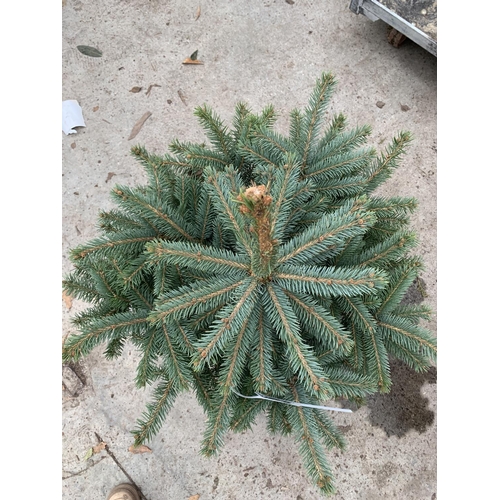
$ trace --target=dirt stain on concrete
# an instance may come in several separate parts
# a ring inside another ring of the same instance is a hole
[[[392,360],[391,365],[391,377],[393,385],[389,394],[378,394],[367,398],[367,405],[370,410],[369,419],[373,426],[381,427],[389,437],[394,435],[398,437],[404,436],[409,430],[413,429],[421,433],[425,432],[433,423],[435,419],[435,413],[428,408],[429,399],[422,394],[423,384],[437,384],[437,367],[430,367],[428,371],[423,373],[417,373],[400,360]],[[416,304],[424,301],[426,285],[420,278],[412,284],[402,302],[406,304]]]
[[[382,427],[388,436],[396,435],[398,437],[404,436],[409,430],[414,429],[421,433],[425,432],[433,423],[435,419],[435,413],[428,408],[429,399],[423,396],[421,392],[422,387],[425,383],[436,384],[437,380],[437,371],[435,367],[431,367],[427,373],[416,373],[400,361],[396,361],[391,364],[391,377],[393,381],[393,385],[389,394],[381,394],[367,398],[367,405],[370,410],[369,421],[375,426]]]

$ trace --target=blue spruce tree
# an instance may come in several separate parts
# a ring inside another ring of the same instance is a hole
[[[225,432],[249,429],[259,413],[266,413],[269,432],[294,435],[310,478],[323,493],[334,493],[334,479],[324,449],[346,446],[342,436],[325,411],[300,404],[319,405],[339,397],[361,404],[365,395],[391,390],[390,355],[403,361],[416,371],[426,370],[436,359],[436,339],[418,321],[431,315],[427,306],[403,306],[400,302],[422,268],[422,261],[412,253],[417,239],[409,227],[409,215],[417,208],[415,199],[375,197],[374,190],[392,175],[411,137],[401,132],[381,155],[366,145],[371,129],[366,126],[347,130],[344,115],[338,115],[324,128],[324,115],[336,83],[331,73],[321,75],[304,111],[293,110],[288,138],[272,130],[276,116],[272,106],[255,115],[243,104],[239,104],[230,130],[207,105],[195,110],[211,145],[173,142],[166,156],[151,155],[141,145],[131,149],[148,176],[148,184],[138,187],[116,186],[111,193],[117,208],[99,214],[101,236],[72,250],[73,272],[63,281],[65,292],[92,304],[73,319],[80,333],[66,340],[62,359],[76,361],[100,344],[106,344],[105,356],[112,359],[120,355],[126,342],[131,342],[143,353],[135,375],[138,388],[154,383],[154,396],[134,430],[136,444],[144,443],[158,433],[179,392],[193,390],[209,419],[200,451],[210,457],[222,447]],[[251,399],[257,393],[271,399]],[[292,406],[272,399],[300,403]]]

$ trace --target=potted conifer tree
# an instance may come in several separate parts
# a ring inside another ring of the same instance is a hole
[[[265,413],[270,432],[294,435],[310,478],[323,493],[334,493],[334,480],[324,449],[345,447],[343,438],[326,412],[318,407],[335,398],[345,398],[359,404],[367,394],[391,390],[390,356],[400,359],[417,371],[426,370],[436,359],[436,340],[432,333],[419,325],[419,319],[429,319],[430,309],[424,305],[403,306],[400,301],[422,268],[422,260],[410,253],[417,241],[409,226],[409,216],[417,205],[413,198],[375,196],[372,192],[392,174],[411,137],[401,132],[381,154],[365,145],[370,134],[368,125],[349,130],[341,113],[324,126],[324,115],[336,83],[330,72],[319,77],[305,111],[292,110],[288,138],[274,131],[275,112],[271,106],[254,115],[245,104],[238,104],[231,129],[207,106],[198,107],[195,112],[207,134],[210,145],[174,141],[164,156],[151,155],[140,145],[131,150],[149,176],[146,186],[116,186],[111,193],[118,208],[99,213],[100,237],[76,247],[71,253],[74,268],[63,282],[65,292],[92,304],[72,320],[80,332],[67,339],[62,359],[74,362],[102,343],[107,358],[119,357],[127,341],[137,346],[142,354],[135,376],[138,388],[154,383],[154,396],[134,431],[136,445],[146,442],[158,433],[179,392],[193,389],[208,418],[201,451],[209,457],[221,449],[225,432],[249,429],[258,413]]]

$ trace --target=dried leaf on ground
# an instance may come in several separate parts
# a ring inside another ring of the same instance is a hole
[[[198,20],[201,14],[201,6],[198,6],[196,13],[195,21],[196,20]]]
[[[71,309],[73,300],[71,296],[69,295],[64,291],[62,293],[62,297],[64,301],[67,308],[67,309]]]
[[[150,96],[149,95],[153,87],[161,87],[160,85],[156,84],[151,84],[150,86],[149,84],[148,90],[146,92],[146,96]]]
[[[144,445],[137,446],[131,445],[128,450],[130,452],[135,454],[150,453],[153,451],[148,447]]]
[[[129,90],[129,92],[136,93],[140,92],[141,91],[143,87],[137,86],[133,86],[135,87],[131,87],[133,88]]]
[[[110,180],[111,180],[112,177],[116,175],[114,172],[109,172],[105,181],[106,183]]]
[[[178,92],[178,94],[182,102],[187,106],[187,102],[186,97],[182,91],[182,90],[179,89]]]
[[[129,140],[135,138],[148,118],[152,115],[152,113],[148,111],[140,118],[134,126],[128,139]]]
[[[102,52],[98,49],[97,48],[84,45],[80,45],[76,48],[83,54],[92,57],[102,57]]]
[[[106,443],[104,442],[100,442],[100,443],[92,448],[93,454],[97,454],[99,453],[106,448]]]
[[[99,110],[99,106],[95,106],[94,108],[93,106],[93,112],[95,112]]]
[[[198,500],[200,498],[200,494],[195,494],[197,495],[193,495],[188,498],[188,500]]]
[[[203,64],[203,62],[197,59],[198,54],[198,50],[197,50],[193,53],[192,53],[190,57],[185,59],[182,64]]]
[[[200,65],[204,64],[202,61],[198,60],[193,60],[189,58],[186,58],[182,63],[182,64],[187,65]]]
[[[77,148],[76,147],[76,142],[72,142],[74,143],[71,143],[70,147],[73,149]]]

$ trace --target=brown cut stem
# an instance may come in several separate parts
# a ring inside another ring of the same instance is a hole
[[[271,275],[272,259],[276,242],[272,237],[272,231],[271,212],[270,207],[272,203],[272,197],[267,194],[267,187],[263,185],[256,186],[254,185],[248,188],[237,196],[236,200],[241,203],[240,212],[252,219],[252,225],[251,230],[257,238],[259,253],[259,269],[257,274],[263,276],[267,277]]]

